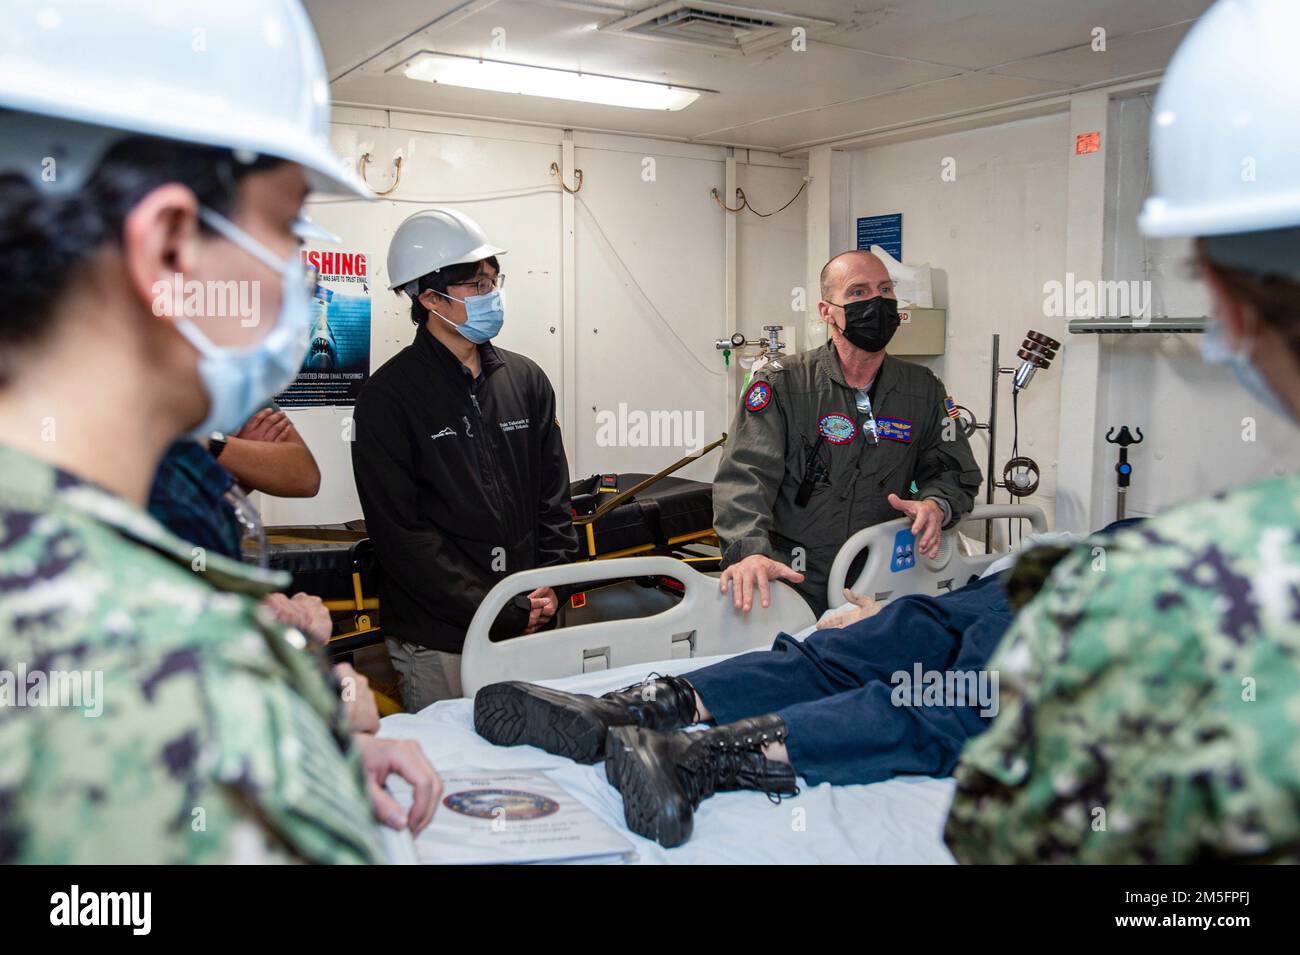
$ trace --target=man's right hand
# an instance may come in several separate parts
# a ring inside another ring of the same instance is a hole
[[[353,737],[360,750],[372,809],[377,820],[394,829],[409,828],[413,836],[418,835],[430,822],[438,806],[443,790],[442,781],[416,741],[404,739],[379,739],[361,732]],[[392,773],[408,781],[412,789],[413,802],[410,811],[404,814],[400,805],[383,785]]]
[[[854,605],[852,609],[826,617],[817,623],[817,630],[844,628],[860,620],[873,616],[881,610],[882,606],[873,597],[857,594],[845,587],[843,594],[847,602]]]
[[[770,605],[770,581],[774,579],[784,580],[794,584],[801,583],[805,576],[784,564],[762,555],[755,554],[747,557],[725,569],[720,577],[720,592],[724,594],[731,590],[735,608],[747,613],[752,609],[755,589],[759,592],[761,606],[767,609]]]

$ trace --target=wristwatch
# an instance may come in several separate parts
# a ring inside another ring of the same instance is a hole
[[[227,446],[227,438],[225,434],[221,432],[213,432],[207,443],[207,449],[214,459],[218,459]]]

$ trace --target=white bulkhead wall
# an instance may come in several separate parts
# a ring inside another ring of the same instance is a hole
[[[494,243],[504,247],[506,322],[498,344],[532,358],[545,370],[558,394],[570,468],[575,477],[601,472],[655,472],[730,428],[732,413],[727,378],[722,355],[712,344],[736,329],[725,327],[726,215],[710,197],[711,188],[723,193],[727,149],[579,131],[572,133],[575,165],[584,172],[583,188],[574,198],[574,368],[564,368],[564,196],[549,166],[561,162],[564,130],[347,107],[336,110],[332,136],[335,149],[345,158],[370,150],[369,181],[379,191],[391,184],[392,158],[400,149],[403,159],[399,189],[373,202],[322,200],[309,204],[312,218],[344,239],[340,249],[368,255],[372,301],[372,371],[412,341],[407,297],[387,291],[386,251],[397,224],[420,208],[443,204],[462,209],[478,221]],[[797,324],[790,310],[791,290],[801,284],[804,267],[803,197],[779,215],[763,220],[742,212],[736,231],[737,316],[741,331],[756,338],[764,324]],[[322,471],[321,493],[311,500],[260,499],[267,525],[335,523],[361,518],[350,462],[350,408],[292,409],[289,414],[313,450]],[[797,192],[804,176],[803,163],[736,149],[737,182],[760,212],[778,208]],[[710,481],[719,456],[716,451],[679,474]],[[636,416],[657,413],[643,443],[637,444]]]

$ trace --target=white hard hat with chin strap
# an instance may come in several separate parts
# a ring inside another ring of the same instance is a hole
[[[233,150],[239,160],[271,155],[301,165],[313,191],[373,198],[357,175],[330,148],[328,78],[314,31],[299,0],[190,0],[181,4],[150,0],[8,0],[0,40],[0,175],[18,172],[49,193],[79,189],[117,139],[138,135]]]
[[[413,298],[418,296],[418,278],[452,265],[477,262],[495,255],[504,254],[505,250],[489,243],[483,230],[473,219],[454,209],[434,208],[414,213],[400,224],[390,244],[387,259],[387,271],[390,289],[401,289]]]
[[[1300,3],[1295,0],[1219,0],[1194,26],[1176,52],[1166,72],[1154,104],[1150,144],[1154,189],[1139,217],[1140,230],[1152,237],[1203,237],[1206,255],[1217,264],[1300,281],[1300,58],[1295,47],[1300,37]]]

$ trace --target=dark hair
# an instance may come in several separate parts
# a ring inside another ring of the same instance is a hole
[[[120,243],[125,219],[136,204],[151,191],[170,182],[190,187],[201,203],[225,215],[233,206],[239,180],[250,172],[278,165],[282,160],[264,156],[250,164],[236,161],[229,150],[146,137],[130,137],[113,145],[81,188],[66,194],[49,194],[19,175],[0,175],[0,302],[0,358],[18,346],[35,344],[51,331],[56,304],[98,250],[106,243]],[[7,379],[6,362],[0,359],[0,383]]]
[[[1207,257],[1204,242],[1197,240],[1196,253],[1201,266],[1215,275],[1236,299],[1250,306],[1262,322],[1277,331],[1287,344],[1294,358],[1300,361],[1300,282],[1274,275],[1260,275],[1247,270],[1220,265]]]
[[[428,311],[419,301],[419,295],[428,290],[433,290],[440,295],[445,294],[451,285],[472,281],[478,273],[480,264],[484,262],[496,273],[500,272],[498,259],[494,255],[485,259],[474,262],[451,265],[422,276],[417,281],[418,291],[411,299],[411,322],[416,325],[423,325],[427,319]]]

